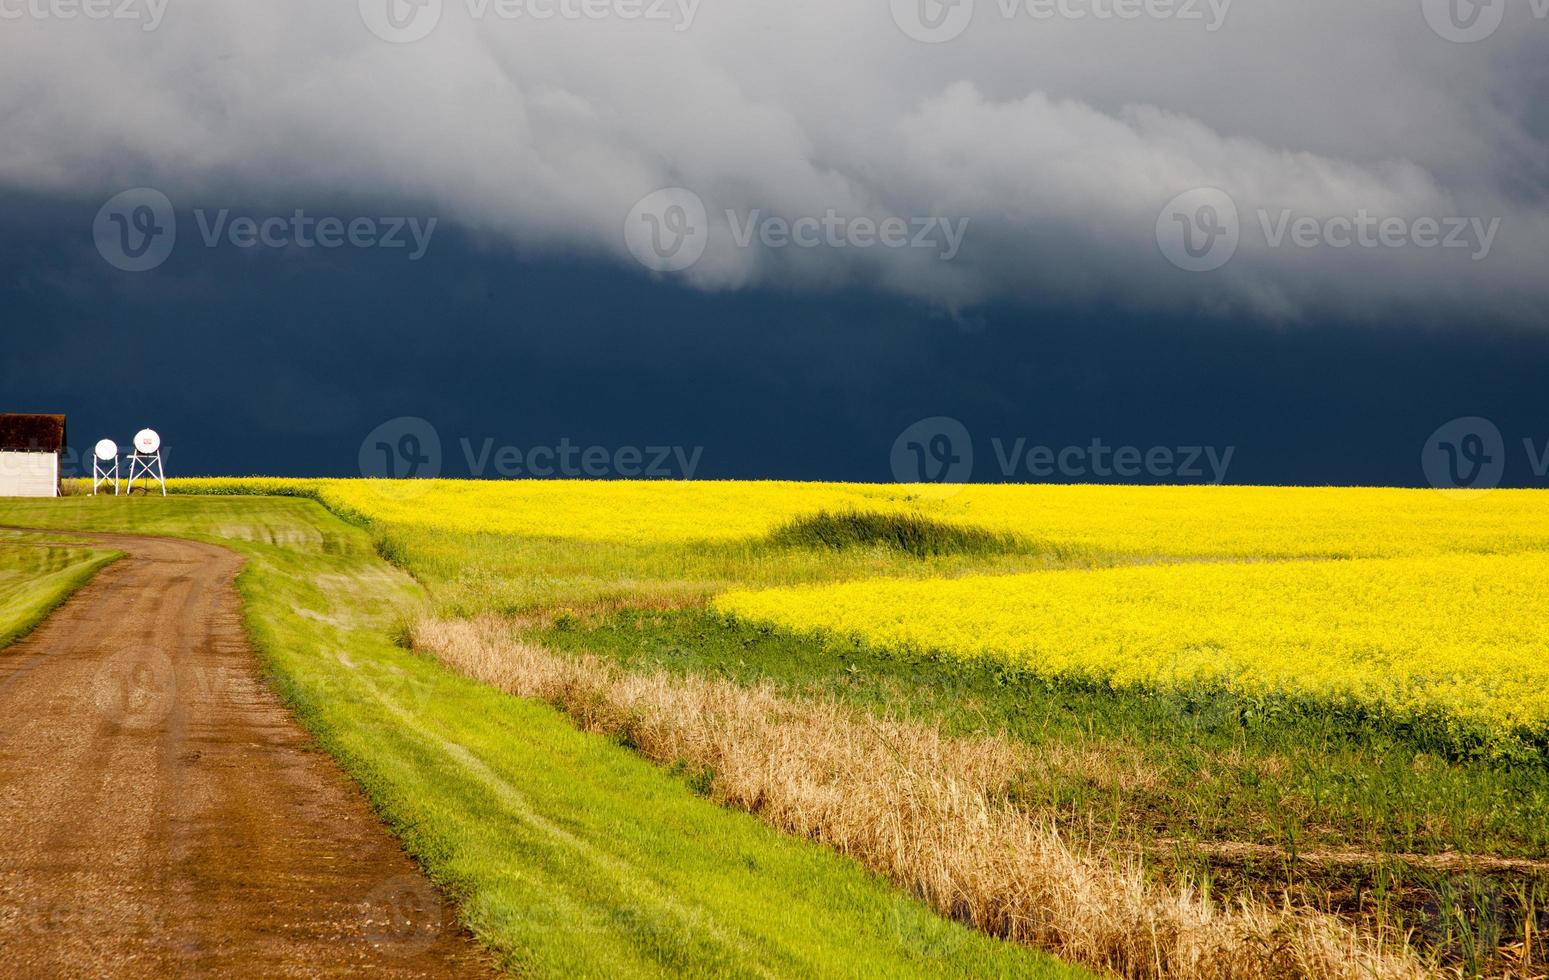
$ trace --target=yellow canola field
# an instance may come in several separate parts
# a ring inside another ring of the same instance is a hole
[[[726,593],[715,604],[726,613],[795,630],[854,635],[880,647],[932,650],[963,658],[997,657],[1042,674],[1163,688],[1226,687],[1250,696],[1285,695],[1349,701],[1409,718],[1448,721],[1541,739],[1549,725],[1549,588],[1549,495],[1540,490],[1450,494],[1427,490],[1204,487],[1016,486],[929,487],[761,482],[416,481],[222,479],[172,481],[177,493],[297,493],[319,497],[329,508],[400,528],[613,543],[626,547],[692,547],[695,543],[753,541],[798,516],[859,510],[915,513],[1136,563],[1117,568],[926,580],[877,579],[837,585]]]
[[[1543,739],[1549,724],[1549,553],[1528,553],[1506,556],[1457,555],[1440,558],[1236,564],[1147,565],[1088,571],[1060,571],[941,580],[872,580],[825,586],[725,593],[713,605],[727,614],[795,630],[859,638],[878,648],[936,652],[959,658],[998,658],[1044,676],[1085,679],[1168,690],[1227,689],[1251,696],[1286,695],[1372,707],[1399,719],[1461,722],[1469,731]]]
[[[999,485],[954,487],[771,482],[350,480],[212,479],[171,481],[179,492],[305,492],[317,494],[331,507],[397,526],[644,545],[737,541],[762,537],[784,522],[821,511],[916,512],[940,520],[1017,534],[1029,540],[1101,553],[1190,558],[1396,557],[1454,552],[1500,553],[1549,548],[1549,496],[1540,491],[1497,491],[1485,494],[1392,489]]]

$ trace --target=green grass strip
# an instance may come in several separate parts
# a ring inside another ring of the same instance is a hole
[[[844,512],[823,512],[795,519],[777,528],[770,536],[770,543],[780,547],[804,547],[840,551],[853,548],[881,547],[920,557],[961,554],[968,555],[1010,553],[1028,549],[1013,536],[975,527],[953,524],[914,514],[854,511]]]
[[[116,552],[47,542],[34,536],[0,531],[0,648],[7,647],[29,633],[72,594],[91,580],[98,571],[121,556]]]

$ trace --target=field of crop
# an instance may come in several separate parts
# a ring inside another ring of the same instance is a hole
[[[837,849],[946,913],[989,932],[1121,975],[1540,975],[1549,891],[1549,781],[1543,586],[1549,566],[1549,512],[1541,493],[1229,488],[993,487],[931,488],[804,484],[183,480],[175,494],[307,496],[367,532],[377,552],[418,580],[429,601],[394,614],[417,649],[484,683],[552,706],[684,778],[696,793]]]
[[[1270,559],[1302,557],[1390,557],[1458,552],[1499,553],[1549,548],[1549,515],[1536,491],[1498,491],[1483,495],[1413,490],[1319,488],[974,486],[954,487],[766,482],[686,482],[269,480],[176,480],[178,490],[193,493],[306,493],[337,512],[353,514],[394,527],[651,546],[668,544],[747,541],[766,536],[790,521],[824,512],[907,514],[1014,535],[1035,546],[1104,555]]]
[[[1424,730],[1445,750],[1534,757],[1549,744],[1549,594],[1549,553],[1241,564],[1195,563],[923,581],[872,580],[828,586],[726,593],[715,600],[714,608],[749,621],[856,638],[880,649],[997,660],[1042,678],[1177,692],[1223,689],[1256,704],[1277,701],[1363,712],[1376,724],[1400,723]]]
[[[990,659],[1040,678],[1164,692],[1218,691],[1250,702],[1359,713],[1373,724],[1410,726],[1444,752],[1536,758],[1549,746],[1549,647],[1540,627],[1549,609],[1549,511],[1534,491],[1469,494],[1370,489],[976,486],[947,489],[832,484],[311,481],[301,486],[274,480],[260,487],[313,494],[333,509],[379,526],[414,567],[455,582],[459,613],[549,607],[596,599],[599,571],[626,570],[609,599],[637,605],[643,594],[671,603],[709,597],[712,608],[747,622],[858,640],[880,650]],[[509,588],[519,577],[481,557],[509,558],[517,540],[543,590],[513,604]],[[182,481],[181,490],[216,493],[254,489],[242,481]],[[699,579],[686,593],[662,595],[659,583],[680,587]],[[428,561],[436,535],[451,553]]]

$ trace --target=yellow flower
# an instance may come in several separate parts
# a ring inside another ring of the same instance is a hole
[[[960,487],[949,495],[924,486],[774,482],[658,481],[468,481],[298,480],[268,479],[170,481],[186,492],[312,492],[332,508],[397,526],[638,544],[732,541],[760,537],[791,519],[820,512],[860,510],[920,514],[939,520],[1018,534],[1031,541],[1148,558],[1394,557],[1455,552],[1500,553],[1549,547],[1549,509],[1539,491],[1499,491],[1474,497],[1429,490],[1380,489],[1001,485]]]
[[[1499,732],[1544,731],[1549,722],[1549,606],[1549,553],[1529,552],[1505,556],[1457,554],[1444,557],[1255,563],[1191,563],[934,580],[874,580],[833,585],[723,593],[714,607],[747,620],[862,639],[875,647],[940,653],[964,659],[993,658],[1052,678],[1076,678],[1157,689],[1224,688],[1252,697],[1285,696],[1353,704],[1407,719],[1451,718]]]

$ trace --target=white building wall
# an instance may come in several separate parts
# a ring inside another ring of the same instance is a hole
[[[0,497],[52,497],[58,494],[58,455],[54,453],[0,451]]]

